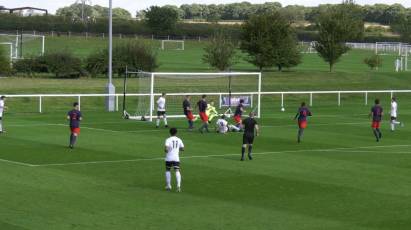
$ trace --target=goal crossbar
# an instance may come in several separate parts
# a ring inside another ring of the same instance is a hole
[[[172,96],[182,96],[189,95],[193,96],[210,95],[220,97],[220,101],[222,96],[229,95],[229,101],[231,101],[231,95],[250,95],[252,99],[255,96],[256,100],[255,104],[257,105],[256,110],[258,118],[261,113],[260,105],[261,103],[261,92],[262,74],[259,72],[206,72],[199,73],[193,72],[184,72],[180,73],[174,72],[155,72],[133,71],[126,71],[124,86],[124,95],[126,95],[126,82],[129,74],[144,76],[149,82],[149,90],[148,94],[149,98],[149,111],[146,118],[152,121],[155,116],[153,115],[155,102],[155,97],[161,95],[160,92],[155,92],[155,79],[162,76],[167,77],[167,76],[176,77],[182,77],[183,80],[185,76],[186,77],[202,76],[205,77],[209,76],[212,77],[221,77],[234,78],[237,76],[254,76],[256,80],[256,88],[254,89],[245,90],[241,92],[231,92],[230,86],[227,87],[229,91],[218,91],[208,90],[210,91],[205,90],[201,92],[167,93],[167,95]],[[181,117],[179,116],[168,115],[168,117]],[[123,113],[126,113],[125,108]]]

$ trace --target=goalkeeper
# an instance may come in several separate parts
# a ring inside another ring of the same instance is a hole
[[[214,102],[212,101],[211,100],[209,104],[207,104],[206,112],[206,116],[207,115],[209,119],[208,121],[211,122],[214,117],[219,116],[219,115],[215,107],[214,106]]]

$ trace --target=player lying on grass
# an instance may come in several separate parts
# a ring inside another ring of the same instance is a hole
[[[249,160],[252,160],[252,150],[254,139],[254,137],[259,135],[259,128],[257,122],[254,117],[255,117],[255,115],[252,111],[247,118],[242,121],[242,124],[244,127],[243,141],[241,155],[241,161],[244,161],[245,157],[245,150],[248,145],[248,156]]]
[[[166,95],[167,94],[163,93],[162,94],[157,101],[157,115],[156,124],[156,128],[159,128],[160,123],[160,119],[163,119],[165,127],[167,128],[168,126],[166,114]]]
[[[183,110],[184,114],[186,117],[188,121],[189,126],[189,130],[192,131],[194,127],[193,125],[194,121],[194,117],[192,111],[191,102],[190,104],[191,97],[190,95],[186,95],[184,100],[183,103]]]
[[[0,99],[0,134],[5,132],[5,130],[3,128],[3,115],[4,113],[7,109],[6,105],[5,107],[5,103],[6,97],[5,96],[1,96]]]
[[[225,134],[229,131],[237,132],[241,129],[233,125],[227,123],[229,122],[226,121],[226,117],[227,116],[223,115],[217,120],[216,124],[216,128],[218,133]]]
[[[296,116],[295,114],[294,120],[298,119],[298,133],[297,142],[300,143],[305,129],[307,126],[307,117],[312,115],[311,111],[308,109],[304,101],[303,103],[302,101],[301,105],[298,110]]]
[[[214,108],[214,103],[213,101],[209,101],[211,102],[207,104],[206,113],[206,114],[208,117],[208,122],[210,123],[213,119],[215,117],[219,115],[215,107]]]
[[[177,132],[177,128],[171,128],[170,131],[170,137],[166,139],[165,144],[165,151],[166,155],[165,160],[166,170],[165,174],[166,182],[166,190],[169,191],[172,189],[171,182],[171,168],[174,168],[176,180],[177,188],[177,192],[181,192],[181,184],[180,163],[180,159],[179,157],[180,151],[184,151],[184,145],[181,139],[176,136]]]
[[[80,122],[82,119],[82,115],[80,111],[79,110],[79,105],[76,101],[74,104],[73,102],[73,109],[68,112],[67,114],[67,118],[69,121],[70,133],[71,131],[69,146],[70,148],[74,148],[74,146],[77,140],[78,135],[80,134]]]
[[[382,119],[383,113],[383,109],[380,105],[380,101],[379,99],[375,99],[375,105],[372,107],[370,112],[369,117],[372,117],[372,127],[375,138],[376,136],[376,141],[379,142],[382,137],[382,134],[380,128],[380,124]]]
[[[390,113],[391,117],[391,121],[390,125],[391,131],[395,131],[395,127],[396,125],[400,125],[402,127],[405,125],[402,122],[398,121],[397,122],[398,110],[398,105],[397,101],[395,97],[393,97],[391,101],[391,109]]]

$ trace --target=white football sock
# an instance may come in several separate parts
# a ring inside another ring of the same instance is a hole
[[[170,171],[166,171],[165,175],[166,177],[166,186],[169,188],[171,188],[171,172]]]
[[[175,174],[176,174],[175,177],[176,175],[177,187],[179,187],[181,186],[181,176],[180,171],[176,171]]]
[[[158,117],[156,120],[156,126],[159,126],[160,122],[160,119]]]
[[[394,131],[395,129],[395,125],[392,121],[390,125],[391,127],[391,131]]]
[[[167,124],[168,126],[167,119],[165,116],[164,118],[163,121],[164,119],[164,123],[167,127]]]
[[[0,131],[3,131],[2,120],[0,120]]]

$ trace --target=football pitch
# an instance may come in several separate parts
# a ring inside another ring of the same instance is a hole
[[[67,147],[69,134],[64,109],[43,114],[29,113],[8,113],[5,118],[6,133],[0,136],[1,197],[1,211],[0,229],[221,229],[408,229],[411,224],[411,130],[411,104],[410,100],[400,97],[400,120],[407,124],[393,132],[389,132],[388,101],[384,100],[383,105],[387,114],[382,125],[383,139],[378,144],[373,137],[368,116],[370,105],[364,106],[358,99],[339,107],[332,101],[325,99],[312,107],[313,116],[310,120],[302,143],[296,144],[297,127],[293,119],[299,100],[288,102],[285,112],[280,112],[278,105],[264,102],[262,118],[257,120],[261,127],[261,135],[255,139],[253,161],[240,162],[242,133],[227,134],[188,132],[184,119],[169,120],[170,125],[179,128],[178,136],[185,142],[186,150],[181,154],[182,170],[182,193],[175,192],[175,179],[173,174],[173,191],[165,192],[164,142],[168,135],[168,130],[164,128],[156,129],[153,123],[122,120],[120,114],[82,108],[84,119],[80,136],[76,148],[72,150]]]

